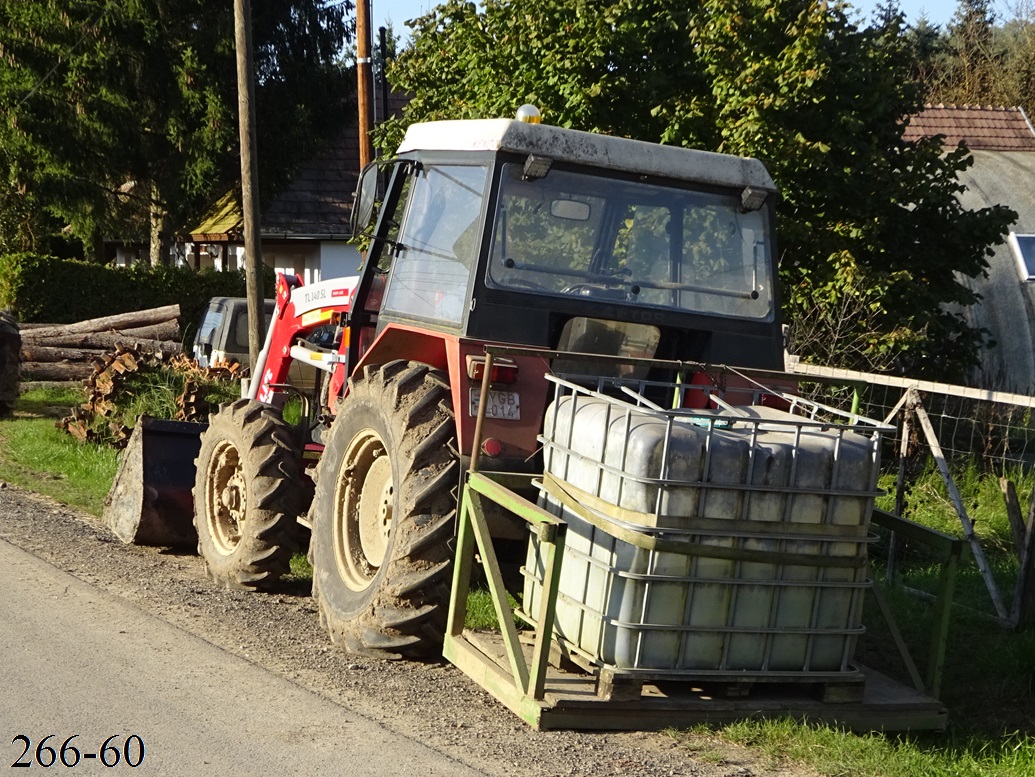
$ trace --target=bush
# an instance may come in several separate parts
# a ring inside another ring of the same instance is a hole
[[[122,268],[35,254],[21,253],[0,256],[0,308],[10,309],[21,322],[71,323],[93,318],[179,303],[181,331],[185,324],[198,320],[208,300],[215,296],[245,296],[246,284],[243,271],[220,272],[209,269],[198,271],[185,267],[163,267],[137,266]],[[275,279],[272,270],[267,270],[263,277],[264,295],[273,296]]]

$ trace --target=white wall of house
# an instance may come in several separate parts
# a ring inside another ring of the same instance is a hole
[[[299,241],[290,243],[279,242],[263,245],[263,260],[266,265],[287,275],[299,274],[307,285],[326,279],[358,274],[362,259],[361,255],[355,247],[343,241]],[[240,245],[214,244],[201,243],[199,252],[200,268],[221,271],[243,270],[245,266],[244,246]],[[135,256],[129,249],[119,249],[119,264],[123,265],[134,262]],[[183,247],[184,261],[192,267],[194,261],[193,244],[187,242]]]
[[[356,247],[343,241],[325,241],[320,244],[320,256],[319,256],[321,279],[327,279],[357,275],[362,261],[362,256]]]
[[[272,267],[278,273],[283,273],[288,276],[299,274],[306,283],[310,282],[308,269],[318,254],[318,246],[310,243],[300,242],[293,244],[262,245],[263,259],[265,264]]]

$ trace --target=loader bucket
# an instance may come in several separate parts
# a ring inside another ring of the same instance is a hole
[[[193,489],[196,470],[195,462],[200,449],[200,435],[207,428],[206,424],[162,420],[141,415],[134,428],[111,489],[106,497],[102,519],[123,542],[140,545],[161,546],[197,546],[197,534],[193,524]]]

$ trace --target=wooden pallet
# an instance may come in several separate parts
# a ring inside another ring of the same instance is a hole
[[[942,703],[869,668],[859,666],[858,673],[863,682],[853,681],[851,698],[839,698],[833,683],[821,694],[813,684],[796,682],[752,682],[744,695],[727,695],[731,682],[670,682],[640,678],[634,684],[614,683],[614,673],[602,680],[599,672],[587,673],[568,660],[550,662],[545,680],[545,694],[541,701],[515,699],[513,682],[499,671],[506,661],[504,644],[497,634],[466,632],[453,643],[451,660],[489,692],[539,729],[654,730],[703,724],[722,724],[747,719],[789,718],[841,726],[857,731],[897,731],[942,730],[947,723],[947,711]],[[529,704],[534,705],[534,714],[529,714]],[[531,646],[523,645],[524,650],[530,652]]]
[[[676,694],[681,686],[696,688],[714,698],[729,699],[747,699],[760,692],[761,686],[778,684],[786,686],[793,686],[804,695],[808,695],[824,703],[862,702],[864,698],[866,677],[862,671],[847,672],[840,678],[813,678],[805,676],[800,678],[755,676],[739,679],[710,675],[674,677],[663,673],[625,673],[610,667],[601,667],[595,672],[597,696],[606,701],[632,701],[643,696],[645,688],[654,687],[672,689]]]
[[[581,672],[595,677],[597,695],[604,701],[632,701],[643,695],[643,689],[651,685],[676,688],[681,685],[696,687],[704,686],[711,697],[727,699],[747,698],[753,695],[760,684],[797,685],[802,693],[811,695],[823,703],[862,702],[864,698],[866,675],[858,669],[842,672],[798,674],[791,672],[775,673],[723,671],[706,670],[696,674],[686,671],[676,673],[663,671],[626,670],[608,665],[600,665],[575,651],[569,650],[561,640],[551,642],[550,662],[554,667],[567,672]]]
[[[814,689],[800,683],[755,683],[746,696],[723,698],[708,684],[674,683],[643,683],[638,697],[602,699],[598,692],[596,677],[575,676],[555,670],[550,673],[539,728],[546,729],[582,728],[654,730],[672,727],[686,727],[702,723],[721,724],[745,719],[786,718],[844,726],[856,731],[942,730],[947,722],[947,711],[943,704],[864,666],[860,671],[865,680],[860,700],[838,700],[818,698]]]

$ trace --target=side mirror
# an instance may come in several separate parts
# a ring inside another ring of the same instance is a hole
[[[374,161],[366,165],[362,171],[358,180],[350,222],[351,230],[354,236],[368,229],[371,222],[377,193],[379,172],[378,163]]]

